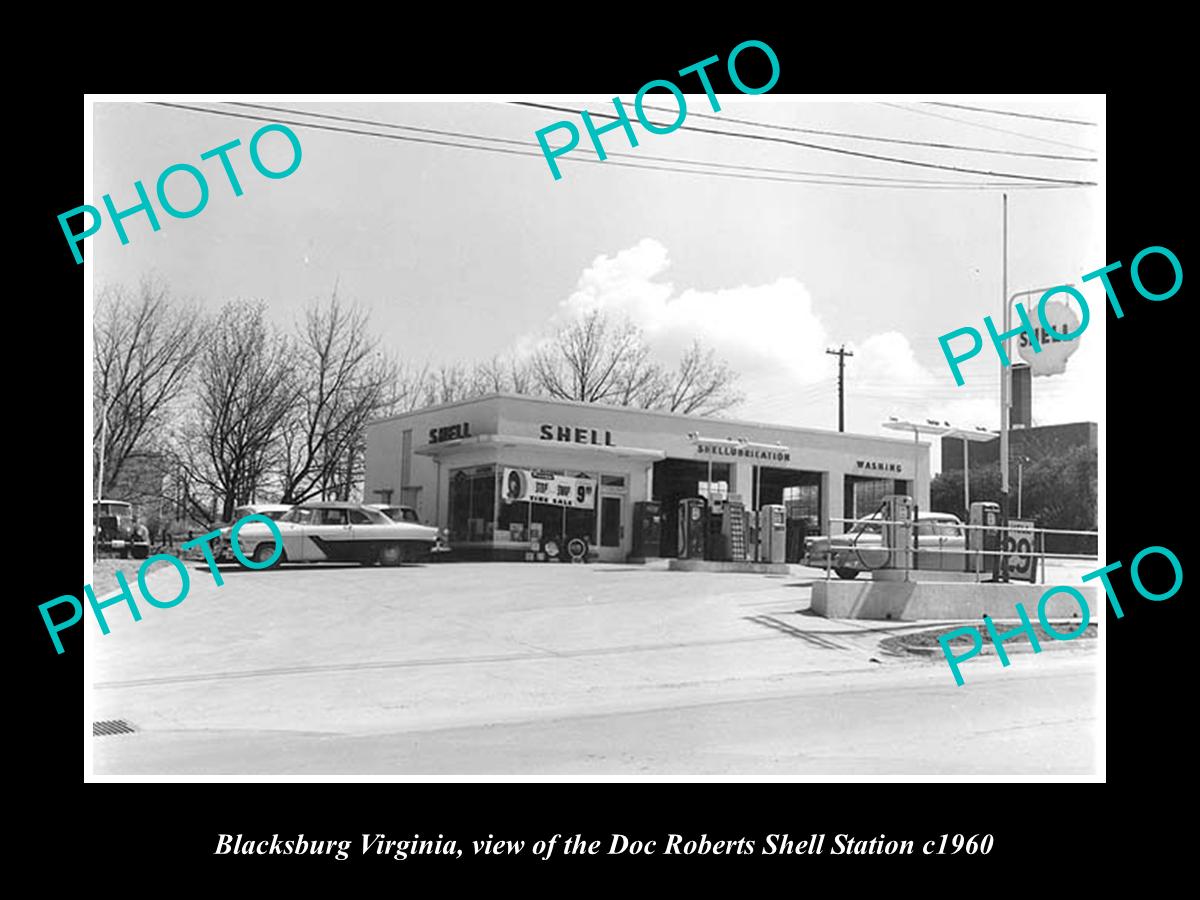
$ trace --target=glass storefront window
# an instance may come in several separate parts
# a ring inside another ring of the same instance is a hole
[[[509,536],[508,540],[512,542],[529,542],[529,517],[531,504],[527,501],[506,502],[502,500],[499,506],[499,511],[496,528],[498,532],[507,532]]]
[[[489,465],[470,469],[459,469],[451,472],[449,478],[449,496],[448,503],[450,539],[454,541],[476,542],[492,540],[495,520],[496,494],[496,466]]]
[[[549,481],[551,492],[560,492],[574,484],[573,490],[581,491],[590,486],[579,498],[588,497],[591,507],[505,499],[510,491],[520,491],[520,479],[515,488],[500,484],[494,524],[484,537],[466,537],[472,533],[468,511],[476,509],[483,492],[474,481],[483,470],[462,470],[464,474],[451,474],[451,540],[493,540],[498,543],[523,544],[538,543],[541,550],[551,540],[561,549],[573,538],[581,538],[594,548],[598,542],[598,486],[603,485],[609,490],[623,491],[627,483],[627,476],[565,470],[548,470],[538,467],[523,467],[517,462],[487,468],[488,491],[497,492],[496,478],[503,478],[505,471],[521,470],[545,485],[553,476],[566,476],[558,482]],[[613,526],[619,532],[620,522],[615,520]]]

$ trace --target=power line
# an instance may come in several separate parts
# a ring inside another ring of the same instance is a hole
[[[911,166],[993,177],[1000,177],[1035,182],[1051,183],[1075,186],[1096,186],[1092,182],[983,170],[893,157],[768,135],[760,135],[692,126],[688,126],[688,131],[743,139],[786,144],[827,152]],[[518,101],[513,104],[575,114],[579,111],[566,107],[523,101]],[[618,115],[606,113],[593,113],[589,111],[590,115],[617,120]]]
[[[1048,116],[1044,116],[1028,113],[1000,110],[982,107],[944,102],[936,102],[930,101],[929,105],[948,107],[1000,115],[1039,120],[1096,127],[1099,123],[1082,120]]]
[[[977,128],[1016,136],[1034,141],[1092,153],[1097,152],[1090,148],[1065,142],[1033,135],[1026,133],[984,124],[953,116],[891,103],[880,101],[880,105],[911,113],[932,117],[955,122]]]
[[[1001,187],[1007,184],[999,182],[974,182],[861,175],[845,173],[788,169],[656,156],[647,154],[634,154],[615,152],[606,154],[610,158],[616,158],[726,168],[813,177],[841,178],[872,181],[940,185],[996,186]],[[377,120],[308,111],[254,103],[235,102],[231,105],[351,123],[482,141],[486,141],[532,148],[540,146],[535,142],[409,125]],[[583,148],[587,152],[596,152],[591,148]],[[534,155],[543,156],[540,149]]]
[[[929,141],[911,140],[818,129],[805,128],[738,118],[730,116],[721,116],[689,111],[686,115],[700,118],[747,125],[774,130],[831,136],[864,141],[936,148],[998,155],[1068,161],[1097,162],[1098,158],[1027,152]],[[672,114],[677,112],[663,107],[643,105],[643,109]]]
[[[987,190],[1000,187],[1009,190],[1021,188],[1033,190],[1079,186],[1074,183],[1050,183],[1019,185],[965,183],[961,184],[895,183],[865,183],[827,179],[787,178],[720,171],[706,171],[582,157],[581,161],[613,167],[635,168],[653,171],[735,178],[746,180],[848,187],[899,189],[945,190]],[[415,143],[451,147],[520,156],[544,158],[540,152],[467,144],[433,138],[355,130],[332,125],[260,116],[247,113],[210,109],[162,101],[150,101],[151,105],[155,105],[206,114],[291,125],[311,129]]]

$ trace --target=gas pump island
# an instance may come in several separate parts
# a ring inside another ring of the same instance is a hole
[[[747,510],[739,494],[727,494],[724,498],[694,497],[680,500],[678,506],[678,559],[687,564],[680,564],[673,560],[670,568],[691,569],[703,568],[696,563],[704,561],[721,564],[723,570],[757,571],[757,566],[780,566],[800,560],[789,558],[789,527],[795,532],[801,526],[791,524],[784,504],[767,504],[757,511]],[[802,538],[797,546],[804,546]]]
[[[1038,582],[1038,560],[1045,557],[1033,548],[1045,545],[1034,537],[1039,534],[1030,521],[1012,520],[1004,527],[997,502],[975,502],[970,505],[969,522],[965,528],[955,520],[946,528],[965,532],[965,539],[937,533],[938,521],[930,521],[931,528],[920,528],[928,519],[918,518],[911,496],[889,495],[879,508],[881,544],[856,550],[868,565],[870,580],[822,580],[813,583],[811,610],[825,617],[900,620],[976,620],[985,615],[1001,621],[1011,619],[1017,603],[1038,604],[1046,587]],[[1059,621],[1079,620],[1081,611],[1077,600],[1069,594],[1057,594],[1046,601],[1046,617]],[[1080,590],[1091,616],[1097,612],[1098,588],[1085,584]]]

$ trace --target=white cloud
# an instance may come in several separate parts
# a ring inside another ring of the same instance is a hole
[[[670,364],[695,337],[712,347],[741,375],[740,386],[748,399],[734,414],[739,418],[832,429],[837,427],[836,358],[826,354],[830,335],[805,284],[786,276],[764,285],[745,285],[709,291],[677,287],[664,277],[669,267],[668,249],[650,237],[633,246],[611,256],[599,255],[581,275],[574,291],[560,305],[551,324],[558,325],[593,309],[628,318],[641,328],[661,359]],[[846,345],[855,353],[846,366],[846,428],[853,433],[897,435],[880,428],[888,416],[944,420],[956,425],[998,427],[999,411],[998,366],[978,360],[965,388],[956,387],[947,369],[932,370],[919,361],[907,336],[891,330]],[[1104,343],[1102,329],[1086,336],[1066,375],[1034,379],[1035,423],[1098,420],[1103,416]],[[536,344],[537,336],[526,336],[517,345],[527,351]],[[936,442],[933,459],[936,471],[940,458]]]
[[[687,289],[677,294],[672,283],[660,279],[669,266],[667,250],[660,242],[647,238],[628,250],[597,258],[581,276],[575,291],[562,303],[557,318],[561,321],[594,309],[628,317],[639,326],[663,357],[674,358],[696,337],[713,347],[746,379],[771,378],[784,371],[800,386],[822,379],[828,372],[822,354],[827,335],[825,328],[813,310],[813,301],[806,288],[794,278],[781,278],[769,284],[702,291]]]

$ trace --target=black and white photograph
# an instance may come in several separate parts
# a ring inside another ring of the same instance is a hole
[[[705,68],[647,70],[645,90],[610,94],[378,94],[87,95],[84,205],[61,216],[63,261],[83,271],[91,346],[85,393],[89,587],[40,607],[50,652],[84,656],[87,780],[228,778],[855,781],[1105,781],[1104,624],[1109,602],[1105,532],[1106,330],[1142,307],[1166,308],[1179,285],[1181,248],[1146,242],[1115,269],[1105,241],[1106,105],[1102,94],[793,94],[774,91],[779,59],[753,40]],[[1166,598],[1179,560],[1148,531],[1146,557],[1122,560],[1143,598]]]

